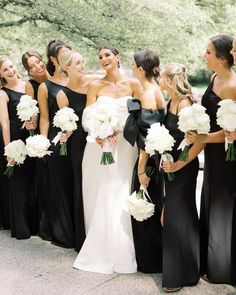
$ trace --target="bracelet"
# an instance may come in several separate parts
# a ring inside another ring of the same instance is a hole
[[[147,171],[144,170],[143,172],[136,174],[139,176],[145,173]]]

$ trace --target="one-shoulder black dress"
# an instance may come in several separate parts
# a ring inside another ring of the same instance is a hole
[[[66,87],[63,90],[67,97],[69,102],[68,106],[74,110],[79,119],[77,122],[77,129],[73,133],[71,137],[71,149],[70,153],[72,166],[73,170],[74,188],[74,202],[75,236],[75,246],[76,252],[80,250],[85,239],[84,214],[83,209],[82,186],[82,161],[85,147],[86,143],[86,138],[87,134],[84,130],[82,126],[82,117],[83,111],[86,105],[86,101],[87,99],[86,94],[78,93]]]
[[[159,162],[160,158],[158,156],[149,158],[146,166],[151,168],[153,172],[151,176],[148,188],[148,192],[155,206],[155,212],[153,216],[143,221],[136,221],[132,216],[132,226],[136,259],[138,272],[139,271],[146,273],[158,273],[162,272],[162,227],[160,222],[160,218],[163,205],[164,191],[164,180],[163,173],[159,168]],[[124,136],[132,145],[136,142],[138,149],[145,150],[145,141],[147,133],[147,129],[150,128],[150,125],[158,122],[162,123],[164,121],[165,113],[165,109],[155,110],[142,109],[139,100],[130,100],[128,103],[128,107],[130,114],[126,122],[126,125],[124,129]],[[137,173],[138,161],[137,159],[133,173],[131,191],[133,192],[139,190],[140,185]]]
[[[203,183],[201,205],[200,215],[201,251],[201,273],[206,275],[211,282],[218,283],[223,283],[236,284],[236,210],[235,206],[236,188],[235,179],[236,165],[236,161],[230,162],[225,162],[225,152],[224,143],[206,144],[205,153],[204,178]],[[222,100],[212,90],[214,79],[209,85],[205,93],[202,98],[202,105],[206,108],[206,112],[210,117],[211,132],[219,131],[220,129],[216,122],[216,114],[218,107],[218,103]]]
[[[180,170],[174,173],[175,177],[175,181],[169,182],[165,174],[165,183],[166,193],[164,209],[163,245],[163,287],[174,288],[197,284],[199,280],[199,227],[199,223],[196,205],[195,195],[196,189],[196,183],[199,165],[197,157],[196,158]],[[169,131],[176,141],[171,154],[176,162],[182,150],[178,150],[179,145],[185,136],[178,128],[178,116],[168,111],[164,125]]]
[[[19,166],[17,164],[14,168],[14,172],[13,176],[9,178],[9,198],[10,218],[10,222],[11,236],[20,239],[25,239],[30,237],[31,233],[35,234],[34,214],[33,209],[35,206],[35,182],[34,165],[34,161],[28,157],[27,157],[23,164]],[[10,123],[10,138],[11,142],[20,138],[23,142],[29,135],[28,131],[24,128],[22,128],[22,123],[17,115],[16,107],[19,102],[21,97],[24,93],[17,92],[4,87],[1,89],[5,91],[9,98],[8,107],[8,111]]]
[[[60,146],[59,142],[55,145],[52,143],[49,149],[54,152],[48,157],[49,189],[49,203],[52,232],[52,242],[57,245],[65,247],[74,248],[75,246],[74,212],[74,192],[73,169],[72,169],[70,152],[71,138],[67,142],[68,156],[59,156]],[[60,85],[48,80],[44,82],[48,90],[49,123],[48,137],[51,142],[60,130],[59,128],[53,126],[53,119],[56,113],[59,109],[56,98],[57,93],[65,87]]]

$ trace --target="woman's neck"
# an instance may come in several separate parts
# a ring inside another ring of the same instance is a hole
[[[76,77],[75,75],[71,75],[68,80],[67,87],[73,89],[80,89],[83,83],[84,79],[84,75],[78,76]]]
[[[62,77],[61,73],[59,71],[55,71],[53,75],[54,76],[51,76],[50,80],[58,84],[62,85],[66,85],[68,80],[67,78]]]
[[[6,86],[11,89],[14,89],[19,87],[23,81],[21,81],[21,80],[17,78],[13,80],[7,82]]]
[[[107,73],[105,77],[103,78],[107,81],[111,82],[115,84],[124,78],[118,69],[114,69],[111,71],[107,71]]]
[[[41,84],[43,82],[49,79],[50,77],[49,73],[48,72],[44,72],[46,73],[42,76],[32,78],[37,82]]]
[[[214,73],[216,73],[219,80],[228,80],[232,77],[233,73],[233,70],[230,68],[221,68]]]

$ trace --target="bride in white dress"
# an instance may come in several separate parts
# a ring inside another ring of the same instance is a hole
[[[128,194],[130,194],[130,188],[133,169],[137,156],[137,150],[130,145],[123,137],[122,133],[110,138],[113,148],[113,156],[116,163],[109,165],[100,165],[102,150],[99,144],[102,144],[102,140],[98,138],[97,143],[87,143],[84,154],[82,167],[83,175],[83,195],[86,235],[85,241],[72,267],[82,270],[106,274],[110,274],[114,272],[121,273],[133,273],[137,271],[137,266],[135,256],[131,223],[131,218],[129,214],[125,209],[125,201]],[[141,87],[138,81],[134,79],[130,79],[122,75],[119,70],[119,54],[118,50],[110,46],[104,46],[99,51],[99,59],[101,67],[106,71],[106,75],[102,79],[91,82],[88,90],[87,99],[87,106],[99,101],[104,103],[111,102],[119,104],[122,110],[121,115],[124,122],[128,116],[127,103],[127,99],[134,97],[138,98],[141,94]]]

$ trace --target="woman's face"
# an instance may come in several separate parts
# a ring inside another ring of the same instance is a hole
[[[131,68],[134,76],[137,78],[139,77],[139,71],[140,73],[139,68],[136,63],[133,57],[132,61]]]
[[[216,53],[214,45],[210,42],[209,43],[207,47],[206,52],[204,56],[207,66],[208,69],[214,71],[219,66],[220,62],[221,62],[219,58],[216,57]]]
[[[159,85],[162,91],[163,90],[167,90],[168,85],[167,80],[167,78],[163,69],[162,71],[161,69],[160,74],[158,80]]]
[[[69,76],[76,75],[76,76],[80,76],[84,74],[85,64],[84,66],[84,61],[82,57],[79,53],[75,53],[72,58],[71,63],[70,65],[66,66],[66,70],[67,70]]]
[[[232,55],[234,59],[234,63],[236,66],[236,39],[233,40],[233,45],[231,51],[230,52]]]
[[[0,77],[4,78],[7,82],[8,82],[17,78],[17,69],[16,67],[10,59],[6,59],[3,63],[0,69]]]
[[[119,55],[115,55],[110,49],[101,49],[99,52],[99,61],[100,65],[103,69],[107,71],[114,68],[118,67],[119,57]]]
[[[28,67],[29,71],[28,69],[29,74],[33,76],[34,77],[42,76],[45,75],[46,67],[46,66],[43,61],[38,58],[39,57],[34,56],[30,56],[27,61]]]

